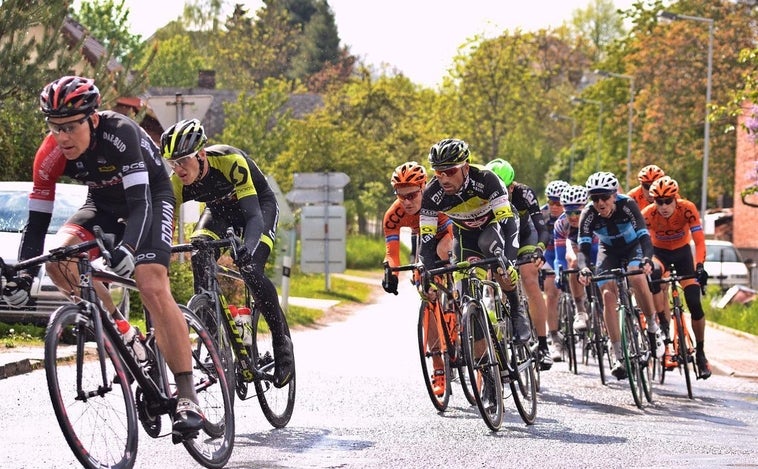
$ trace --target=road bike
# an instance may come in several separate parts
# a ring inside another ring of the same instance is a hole
[[[525,423],[532,424],[536,418],[537,404],[536,361],[529,343],[517,343],[513,337],[510,306],[505,304],[502,290],[497,282],[488,279],[486,269],[495,268],[503,272],[507,271],[507,266],[501,256],[481,260],[457,262],[448,266],[428,270],[423,273],[428,278],[453,272],[461,272],[460,287],[462,314],[461,342],[463,354],[476,403],[485,424],[493,431],[499,431],[504,415],[504,384],[508,384],[519,414]],[[487,297],[492,298],[492,302],[484,301]]]
[[[147,355],[145,360],[139,359],[124,341],[110,313],[104,308],[95,291],[94,282],[101,281],[119,285],[129,289],[136,289],[135,281],[92,266],[88,251],[97,247],[105,259],[109,260],[112,244],[112,235],[104,236],[99,227],[94,227],[94,240],[50,250],[47,254],[9,265],[0,260],[2,275],[8,280],[18,271],[41,265],[47,262],[59,262],[62,270],[77,263],[80,295],[73,291],[69,293],[72,304],[60,306],[50,317],[45,336],[45,369],[49,391],[57,420],[69,446],[80,463],[87,468],[131,468],[135,464],[138,444],[138,420],[149,436],[155,438],[171,435],[175,444],[181,442],[193,458],[205,467],[219,468],[224,466],[232,453],[234,442],[234,418],[231,392],[227,386],[222,363],[213,341],[201,321],[185,307],[179,306],[188,326],[188,338],[192,351],[192,372],[199,403],[205,417],[203,429],[195,435],[181,436],[162,432],[163,416],[174,416],[177,400],[176,387],[155,339],[155,331],[151,328],[150,312],[145,309],[145,317],[148,330],[142,343]],[[75,351],[73,360],[60,360],[72,347]]]
[[[447,409],[452,391],[452,381],[459,380],[464,394],[470,404],[475,405],[476,401],[466,371],[460,341],[461,307],[456,299],[455,284],[451,272],[446,274],[433,277],[430,282],[436,289],[436,298],[433,300],[422,294],[422,301],[419,308],[417,328],[418,347],[423,378],[429,396],[435,408],[440,412]],[[387,276],[392,272],[413,271],[414,275],[421,272],[421,264],[408,264],[394,267],[385,266],[385,283],[388,282]],[[442,371],[445,381],[444,393],[440,395],[434,392],[434,373]]]
[[[587,340],[586,331],[575,331],[573,326],[576,313],[576,307],[573,296],[570,289],[570,275],[579,273],[580,269],[564,269],[559,266],[558,272],[551,272],[547,275],[555,275],[559,280],[557,286],[560,292],[558,303],[558,312],[559,332],[562,338],[563,342],[562,358],[568,363],[569,368],[574,374],[578,374],[577,342],[582,342]]]
[[[683,280],[697,278],[696,274],[684,275],[678,275],[674,265],[670,265],[668,276],[652,281],[651,283],[669,284],[670,293],[671,313],[673,322],[672,335],[666,342],[672,346],[673,354],[669,357],[672,362],[676,363],[676,367],[685,377],[688,398],[693,399],[692,384],[692,375],[700,379],[700,374],[695,357],[695,348],[688,328],[684,320],[684,307],[681,297],[682,288],[679,282]],[[660,360],[656,360],[659,364],[656,368],[660,373],[660,384],[664,383],[666,375],[669,370],[665,365],[665,360],[662,356]]]
[[[199,292],[190,299],[187,306],[205,325],[217,346],[230,388],[236,390],[236,394],[242,401],[256,396],[264,415],[271,425],[277,428],[282,428],[288,424],[294,408],[296,392],[296,375],[282,388],[274,387],[273,378],[275,366],[272,336],[269,325],[246,285],[244,289],[244,300],[240,303],[251,310],[252,345],[245,345],[240,330],[235,321],[219,282],[219,275],[245,284],[240,272],[218,264],[215,260],[217,249],[230,248],[235,258],[241,242],[231,227],[224,238],[213,240],[206,238],[195,238],[191,242],[172,246],[172,252],[180,252],[206,251],[200,257],[209,261],[203,264],[205,284],[198,286]],[[250,393],[250,382],[256,392]]]
[[[591,283],[585,286],[585,306],[589,321],[585,336],[582,341],[582,349],[583,363],[588,366],[591,357],[596,361],[599,371],[600,378],[603,385],[607,385],[606,363],[610,369],[611,363],[609,340],[603,314],[603,308],[600,293],[596,283]]]
[[[645,329],[640,320],[641,313],[637,307],[633,306],[631,292],[628,282],[628,276],[643,274],[642,270],[627,271],[623,268],[614,268],[601,275],[592,276],[592,282],[611,280],[615,281],[618,287],[617,308],[621,337],[621,343],[626,371],[635,405],[641,409],[644,403],[643,399],[652,402],[652,353]]]

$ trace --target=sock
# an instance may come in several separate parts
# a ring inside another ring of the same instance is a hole
[[[185,372],[175,373],[174,376],[177,388],[177,393],[179,398],[185,398],[189,399],[197,404],[198,402],[194,386],[194,381],[192,372]]]
[[[538,336],[538,340],[539,348],[543,350],[547,350],[548,348],[547,337],[545,336]]]

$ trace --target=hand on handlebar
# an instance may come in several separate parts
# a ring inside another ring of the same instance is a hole
[[[541,246],[537,246],[531,255],[532,262],[535,264],[538,269],[545,263],[544,250]]]
[[[11,307],[18,308],[25,306],[30,298],[30,291],[33,281],[32,277],[28,274],[23,273],[14,277],[6,282],[2,290],[2,295],[5,302]]]
[[[398,279],[397,275],[394,275],[390,269],[389,264],[385,262],[384,266],[385,268],[384,277],[382,281],[382,286],[385,291],[386,292],[391,294],[398,295],[398,289],[397,291],[398,283]]]
[[[709,276],[702,263],[698,263],[696,266],[696,278],[701,287],[701,289],[705,294],[705,290]]]
[[[577,278],[577,279],[581,285],[586,286],[591,282],[592,275],[592,271],[589,267],[585,267],[580,270],[578,277]]]
[[[134,256],[130,249],[125,244],[121,244],[111,251],[110,258],[109,267],[115,274],[124,277],[131,277],[135,269]]]

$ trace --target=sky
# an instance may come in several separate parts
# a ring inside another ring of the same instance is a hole
[[[446,74],[458,49],[467,39],[479,34],[494,38],[500,31],[521,29],[527,31],[535,31],[541,28],[556,27],[569,20],[576,9],[587,7],[591,0],[353,0],[328,0],[333,12],[342,44],[350,47],[350,53],[377,67],[384,65],[400,71],[414,82],[431,87],[438,85]],[[125,0],[129,8],[133,32],[147,38],[157,29],[181,15],[185,0]],[[243,3],[253,13],[263,5],[261,0],[227,0],[228,4]],[[617,8],[625,9],[631,6],[635,0],[613,0]]]

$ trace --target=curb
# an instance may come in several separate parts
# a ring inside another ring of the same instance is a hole
[[[0,379],[5,379],[10,377],[28,373],[37,369],[42,368],[43,364],[42,360],[32,359],[25,358],[15,362],[11,362],[4,365],[0,365]]]

